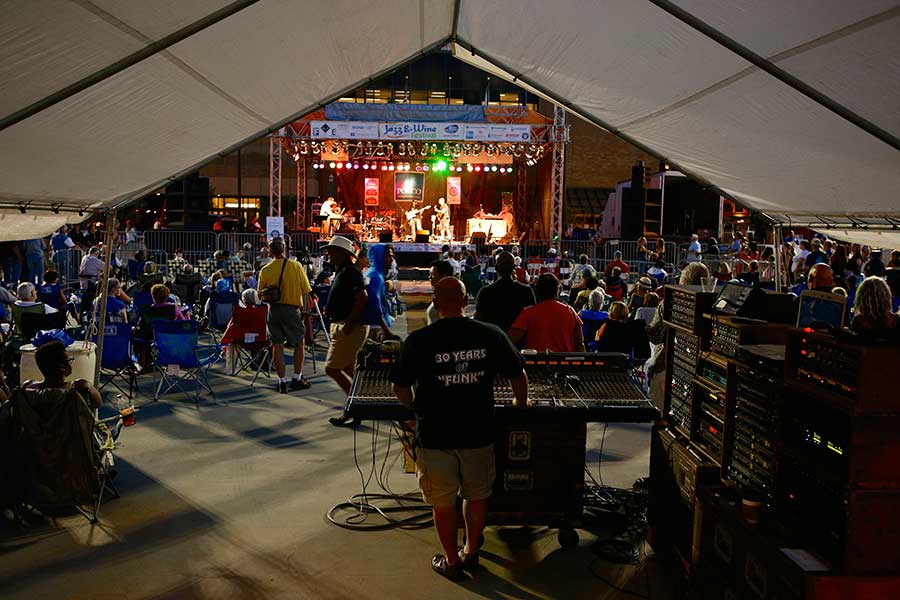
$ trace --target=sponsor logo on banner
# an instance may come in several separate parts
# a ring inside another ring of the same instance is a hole
[[[424,181],[424,173],[395,173],[394,187],[395,191],[395,201],[401,202],[414,201],[421,201],[423,197]]]
[[[465,124],[464,139],[468,141],[487,141],[510,142],[525,142],[531,140],[531,125],[504,124]]]
[[[284,218],[281,216],[266,216],[266,224],[267,238],[270,242],[274,238],[284,238]]]
[[[377,206],[379,203],[379,178],[365,178],[364,187],[364,206]]]
[[[375,122],[337,121],[310,121],[310,136],[314,139],[378,139],[379,131],[379,124]]]
[[[381,123],[379,129],[380,139],[389,140],[463,140],[463,128],[458,123],[402,122],[394,123]]]
[[[447,177],[446,184],[447,184],[446,199],[447,203],[451,205],[457,205],[461,204],[461,177]]]

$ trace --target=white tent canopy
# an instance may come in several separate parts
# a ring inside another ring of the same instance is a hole
[[[634,142],[747,205],[786,220],[795,214],[852,215],[866,222],[900,215],[900,2],[884,0],[794,0],[609,0],[605,1],[545,0],[304,0],[192,0],[4,0],[0,32],[0,153],[0,240],[25,237],[15,222],[48,233],[62,218],[46,211],[39,220],[33,213],[52,206],[64,212],[87,206],[116,206],[133,199],[383,73],[449,41],[465,48],[457,56],[513,77],[582,116]]]

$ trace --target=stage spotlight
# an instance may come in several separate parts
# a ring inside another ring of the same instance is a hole
[[[426,164],[422,166],[422,170],[426,172],[430,170],[430,166],[427,164]]]
[[[388,170],[390,171],[394,171],[396,167],[395,166],[394,164],[389,164],[388,166]]]
[[[405,163],[404,166],[404,170],[409,171],[411,167],[410,164],[411,163]]]
[[[417,164],[415,167],[415,171],[418,172],[422,172],[422,166]]]
[[[329,165],[330,168],[334,169],[336,166],[335,162],[331,162]]]
[[[481,167],[480,165],[476,165],[474,169],[475,169],[476,172],[480,172],[481,171]]]
[[[499,168],[495,165],[491,166],[491,172],[496,172],[498,169]]]
[[[337,162],[335,165],[335,166],[337,169],[341,169],[344,167],[344,163],[340,162]]]
[[[359,163],[355,162],[353,164],[353,168],[355,169],[359,169],[360,167]]]
[[[472,164],[468,164],[466,168],[467,172],[472,172],[473,170],[474,169]]]
[[[435,164],[434,169],[436,171],[442,171],[446,170],[447,166],[447,165],[446,161],[440,160]]]
[[[382,164],[381,166],[381,170],[383,171],[387,171],[388,168],[386,164]]]
[[[369,168],[368,164],[363,164],[362,167],[364,170],[368,170]]]
[[[315,169],[318,169],[318,163],[316,163],[314,162],[312,166],[314,170]]]
[[[346,162],[344,166],[348,169],[351,169],[353,165],[352,164],[351,162]]]

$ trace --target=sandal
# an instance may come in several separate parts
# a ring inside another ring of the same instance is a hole
[[[454,582],[461,582],[465,580],[465,576],[462,569],[462,565],[459,563],[452,565],[449,564],[445,556],[441,554],[435,554],[432,560],[432,569],[439,574]]]

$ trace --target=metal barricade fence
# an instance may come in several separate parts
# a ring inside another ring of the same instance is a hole
[[[257,251],[267,243],[265,234],[261,232],[257,233],[222,233],[218,234],[216,242],[216,249],[230,252],[231,254],[235,254],[243,249],[245,244],[250,244],[251,251]]]
[[[150,249],[164,251],[173,256],[177,248],[186,251],[205,251],[211,253],[217,249],[217,233],[209,231],[152,230],[147,230],[144,234],[144,245]]]
[[[79,248],[69,248],[65,250],[54,251],[51,259],[59,277],[59,283],[63,286],[79,286],[79,277],[80,265],[84,255],[84,251]]]

